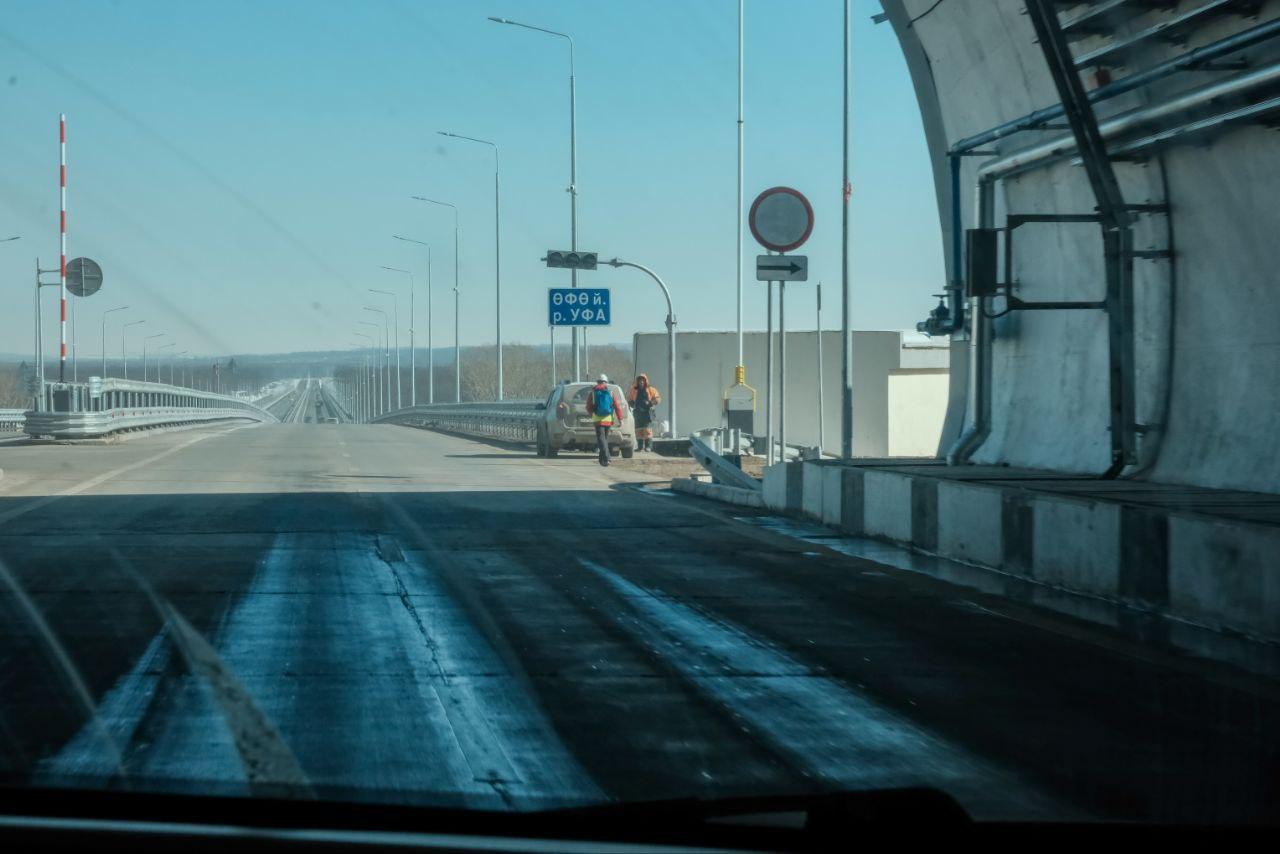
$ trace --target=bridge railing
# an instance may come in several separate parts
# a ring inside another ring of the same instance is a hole
[[[0,434],[11,433],[22,433],[25,421],[25,410],[19,409],[0,409]]]
[[[372,419],[373,423],[389,423],[454,432],[519,442],[537,442],[537,429],[544,412],[544,402],[540,400],[518,400],[511,401],[420,405],[389,412]]]
[[[25,412],[23,430],[30,436],[63,439],[78,439],[99,437],[125,431],[195,423],[237,419],[270,423],[279,420],[261,407],[236,397],[165,384],[116,379],[104,379],[81,383],[47,383],[37,409]]]

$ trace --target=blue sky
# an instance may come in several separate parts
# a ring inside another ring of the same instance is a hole
[[[494,309],[492,155],[489,148],[436,136],[439,129],[495,140],[502,146],[504,340],[537,343],[546,341],[546,287],[567,284],[568,274],[541,267],[543,250],[568,247],[567,49],[562,40],[486,21],[493,14],[573,33],[578,47],[579,247],[648,264],[668,280],[682,330],[734,327],[736,6],[735,0],[553,0],[371,0],[367,2],[9,0],[0,23],[0,237],[23,236],[0,247],[0,269],[9,310],[0,313],[0,353],[31,351],[30,284],[35,258],[52,267],[57,257],[57,114],[68,113],[70,256],[89,255],[105,267],[104,290],[78,305],[80,356],[97,354],[101,310],[129,304],[109,320],[109,346],[121,321],[137,318],[197,355],[345,347],[373,287],[407,290],[407,280],[379,266],[413,267],[417,274],[417,344],[426,346],[426,250],[391,239],[397,233],[434,243],[435,345],[452,344],[453,233],[450,212],[409,199],[414,193],[452,201],[461,209],[462,343],[492,342]],[[944,279],[938,223],[919,114],[892,28],[871,23],[877,0],[855,0],[853,119],[853,264],[855,328],[909,328],[928,311]],[[797,187],[813,200],[817,223],[809,244],[811,278],[825,280],[824,326],[838,326],[840,210],[840,1],[748,2],[746,20],[746,197],[778,183]],[[656,288],[635,271],[604,269],[579,281],[613,288],[614,326],[591,340],[629,341],[632,332],[661,329],[664,308]],[[746,325],[762,328],[765,297],[750,268],[758,247],[747,237]],[[813,287],[789,288],[789,319],[813,327]],[[54,289],[46,289],[47,318],[55,314]]]

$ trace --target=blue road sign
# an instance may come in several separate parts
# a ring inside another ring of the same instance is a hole
[[[611,324],[610,307],[610,291],[606,288],[549,288],[549,326],[603,326]]]

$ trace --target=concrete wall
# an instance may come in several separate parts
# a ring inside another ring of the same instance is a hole
[[[933,455],[938,446],[947,404],[946,374],[949,350],[945,341],[927,341],[912,333],[893,331],[860,331],[853,333],[854,393],[854,451],[857,456],[884,457],[906,447],[911,455]],[[724,378],[731,377],[738,358],[735,332],[689,332],[677,334],[678,427],[682,434],[723,424]],[[813,446],[818,443],[817,333],[811,330],[787,333],[787,443]],[[828,451],[840,450],[841,338],[839,331],[824,331],[821,336],[823,352],[824,446]],[[748,384],[757,389],[756,435],[765,434],[767,335],[761,331],[744,335],[744,353]],[[634,338],[636,370],[646,372],[662,394],[667,395],[667,337],[665,333],[639,333]],[[898,412],[897,432],[891,428],[892,408]],[[781,377],[780,366],[775,343],[775,375]],[[668,417],[665,405],[660,417]],[[780,410],[780,399],[773,405]]]
[[[1155,479],[1202,485],[1280,492],[1280,435],[1261,414],[1280,412],[1280,341],[1274,319],[1280,312],[1275,234],[1280,232],[1280,136],[1262,125],[1236,125],[1195,146],[1173,147],[1140,162],[1117,162],[1115,167],[1125,198],[1135,203],[1168,201],[1172,215],[1140,217],[1134,234],[1137,248],[1174,249],[1174,259],[1136,261],[1137,404],[1142,458]],[[921,102],[944,223],[951,217],[943,152],[950,143],[1058,100],[1022,3],[985,0],[882,0],[905,51]],[[1103,313],[1087,311],[1018,312],[997,321],[994,351],[994,429],[974,460],[1097,473],[1108,464],[1107,339]],[[1023,299],[1095,299],[1102,293],[1101,243],[1094,225],[1026,225],[1016,233],[1013,269],[1005,272]],[[997,195],[997,226],[1008,212],[1090,213],[1095,204],[1082,168],[1064,163],[1001,183]],[[1280,15],[1280,1],[1262,2],[1258,16],[1220,15],[1190,32],[1185,43],[1156,39],[1111,72],[1116,79],[1183,51]],[[1098,105],[1100,119],[1233,72],[1198,70],[1177,75],[1147,91],[1122,96]],[[974,175],[983,157],[965,158],[960,208],[966,228],[972,223]],[[1153,8],[1130,24],[1131,32],[1200,5],[1199,0],[1185,0],[1171,9]],[[1012,136],[986,147],[1005,154],[1044,139],[1043,133]],[[1280,46],[1266,45],[1247,52],[1251,68],[1280,59]],[[1077,53],[1104,44],[1099,36],[1076,44]],[[932,302],[921,293],[921,316]]]
[[[938,447],[947,408],[939,403],[948,399],[949,372],[941,369],[933,370],[922,369],[906,370],[890,370],[887,380],[887,456],[895,457],[910,456],[933,456]]]

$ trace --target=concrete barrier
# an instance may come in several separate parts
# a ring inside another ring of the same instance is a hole
[[[933,475],[828,460],[780,463],[765,470],[761,498],[768,509],[821,522],[846,534],[888,541],[916,551],[1023,579],[1048,590],[1081,596],[1072,612],[1091,620],[1090,600],[1099,600],[1211,629],[1232,632],[1273,644],[1280,640],[1280,514],[1271,496],[1259,496],[1258,520],[1215,517],[1213,507],[1239,508],[1248,496],[1199,491],[1194,510],[1184,488],[1149,483],[1101,485],[1091,492],[1092,481],[1018,478],[1016,473],[986,480],[965,479],[954,469],[938,466]],[[1173,497],[1162,506],[1154,499],[1139,504],[1133,497],[1108,498],[1122,490],[1157,498],[1163,490]]]

